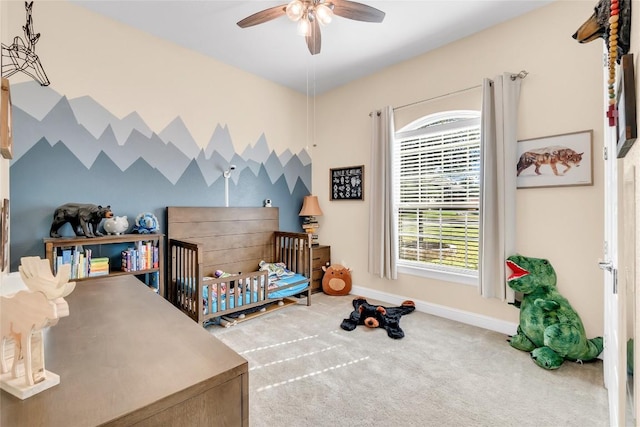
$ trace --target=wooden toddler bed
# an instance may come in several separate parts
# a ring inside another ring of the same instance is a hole
[[[168,261],[167,299],[191,318],[202,325],[228,316],[259,309],[293,295],[306,294],[306,304],[310,305],[311,251],[311,238],[309,234],[275,231],[279,226],[279,208],[178,207],[167,207]]]

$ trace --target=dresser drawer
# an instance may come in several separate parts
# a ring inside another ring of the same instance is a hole
[[[323,266],[327,267],[331,264],[330,257],[330,246],[319,245],[317,246],[313,246],[311,250],[312,262],[312,277],[311,287],[313,292],[317,292],[322,290],[322,280],[324,273],[322,269]]]

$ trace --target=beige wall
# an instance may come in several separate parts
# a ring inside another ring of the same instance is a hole
[[[198,144],[205,147],[217,124],[227,125],[237,152],[241,152],[247,145],[256,143],[263,132],[270,146],[279,154],[287,149],[295,153],[305,147],[306,120],[305,116],[306,96],[243,71],[119,23],[68,2],[51,0],[35,2],[33,8],[34,30],[41,33],[37,50],[53,89],[69,98],[90,96],[116,116],[123,117],[135,111],[141,116],[153,131],[159,132],[179,115]],[[8,3],[10,22],[8,36],[21,35],[25,17],[24,2],[14,1]],[[11,84],[30,79],[20,73],[11,77]]]
[[[476,287],[404,275],[396,281],[383,280],[367,273],[368,203],[366,192],[364,202],[329,202],[328,171],[331,167],[365,164],[365,172],[370,162],[370,129],[369,112],[387,105],[396,107],[478,85],[484,77],[492,77],[503,72],[529,71],[528,77],[522,81],[518,139],[525,139],[593,129],[594,186],[517,190],[517,251],[525,255],[548,258],[557,270],[559,288],[581,315],[589,336],[601,335],[603,331],[603,275],[596,265],[602,255],[603,227],[603,165],[600,159],[603,134],[602,41],[581,45],[570,38],[574,31],[592,13],[593,1],[560,1],[521,17],[337,89],[317,98],[316,148],[314,152],[313,189],[319,197],[324,214],[320,219],[320,242],[332,245],[332,262],[344,262],[352,268],[354,285],[373,290],[516,323],[518,318],[518,310],[498,300],[480,298]],[[403,125],[412,112],[416,118],[424,113],[422,108],[402,109]],[[478,96],[473,90],[468,96]],[[366,180],[365,192],[370,189]]]

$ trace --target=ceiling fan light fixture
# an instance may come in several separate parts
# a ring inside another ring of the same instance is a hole
[[[329,24],[332,20],[333,16],[333,12],[331,8],[325,4],[319,4],[315,9],[315,14],[320,24],[325,25]]]
[[[298,35],[307,37],[306,36],[310,33],[311,26],[309,21],[306,17],[298,21],[297,30]]]
[[[295,21],[293,22],[300,20],[304,13],[304,7],[302,1],[298,0],[293,0],[286,6],[286,13],[290,20]]]

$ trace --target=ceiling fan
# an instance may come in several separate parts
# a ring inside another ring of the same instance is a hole
[[[293,21],[298,23],[298,33],[305,36],[306,42],[309,50],[312,55],[320,53],[321,47],[321,38],[320,25],[325,25],[331,22],[333,15],[359,21],[381,23],[386,13],[367,5],[349,0],[292,0],[287,4],[276,6],[260,11],[245,18],[237,23],[241,28],[245,28],[264,23],[286,14]]]

